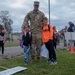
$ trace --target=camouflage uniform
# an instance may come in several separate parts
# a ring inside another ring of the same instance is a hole
[[[42,25],[42,20],[44,16],[44,13],[38,10],[39,11],[33,11],[35,10],[31,11],[26,15],[26,16],[23,23],[22,28],[26,25],[29,25],[28,21],[30,21],[30,27],[32,34],[32,43],[31,56],[33,60],[36,54],[37,55],[37,59],[39,59],[40,55],[41,41],[41,28],[43,24]]]

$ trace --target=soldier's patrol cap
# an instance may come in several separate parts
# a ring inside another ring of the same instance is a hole
[[[38,1],[34,1],[34,5],[38,5],[39,7],[39,2]]]

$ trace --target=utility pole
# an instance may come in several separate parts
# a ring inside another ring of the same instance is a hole
[[[49,12],[49,26],[50,24],[50,0],[48,0],[48,6],[49,10],[48,8]]]

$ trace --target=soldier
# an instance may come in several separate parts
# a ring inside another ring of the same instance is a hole
[[[44,16],[44,13],[40,11],[39,10],[39,2],[38,1],[34,1],[34,9],[27,14],[24,19],[24,20],[22,27],[23,30],[23,27],[30,24],[30,28],[32,33],[32,43],[31,56],[33,62],[35,58],[35,56],[37,56],[37,60],[40,61],[40,55],[41,41],[41,30],[43,23],[42,25],[42,20]],[[30,23],[27,22],[31,21],[30,22]]]

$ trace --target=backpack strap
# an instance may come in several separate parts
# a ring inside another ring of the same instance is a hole
[[[48,23],[48,29],[50,32],[50,25]]]
[[[50,31],[50,25],[48,23],[48,31]],[[43,30],[43,27],[42,28]]]

